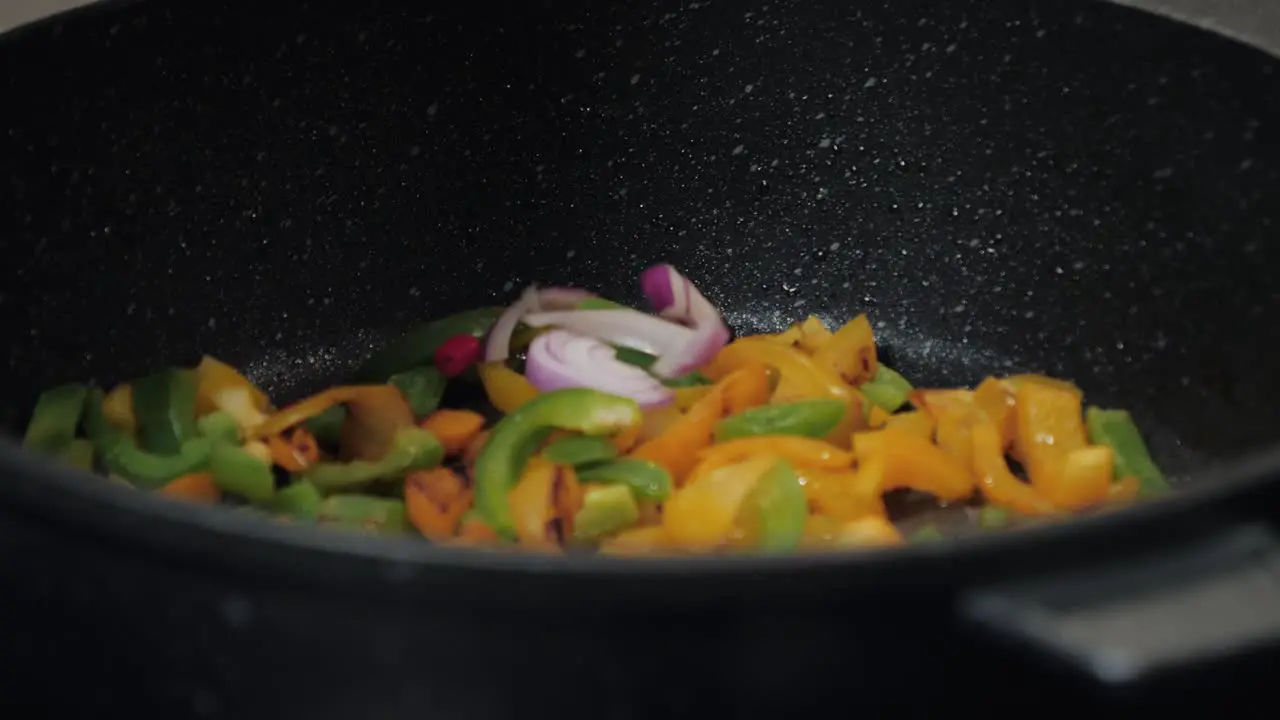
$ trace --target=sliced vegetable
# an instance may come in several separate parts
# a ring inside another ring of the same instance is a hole
[[[515,528],[506,500],[507,493],[516,483],[526,463],[547,431],[557,428],[592,435],[608,435],[641,422],[642,415],[636,401],[586,389],[566,389],[540,395],[499,421],[476,462],[474,474],[477,507],[487,522],[504,537],[515,536]]]
[[[218,410],[200,417],[197,421],[197,432],[201,437],[205,437],[216,443],[223,443],[238,444],[240,440],[240,428],[236,418],[227,412]]]
[[[745,501],[738,522],[754,545],[766,552],[784,552],[793,550],[799,546],[804,536],[808,509],[808,501],[800,479],[795,470],[786,460],[779,459],[760,476]]]
[[[585,483],[617,484],[624,486],[640,500],[663,501],[671,494],[674,483],[668,471],[659,464],[636,458],[623,458],[611,461],[579,468],[577,472],[579,481]]]
[[[799,336],[796,342],[801,349],[811,354],[815,353],[829,341],[834,335],[818,317],[811,315],[795,326],[799,332]]]
[[[247,430],[262,422],[269,404],[269,398],[233,367],[206,354],[194,370],[197,385],[196,398],[196,415],[202,416],[215,411],[223,411],[234,417],[242,430]]]
[[[310,483],[323,492],[359,487],[374,482],[398,479],[410,471],[438,466],[444,458],[444,448],[432,433],[414,426],[397,429],[392,438],[392,443],[382,458],[378,460],[356,460],[349,462],[319,462],[299,475],[300,479]]]
[[[353,374],[353,379],[360,383],[382,382],[395,374],[431,363],[438,348],[448,339],[460,334],[465,334],[477,337],[483,336],[502,312],[501,308],[487,307],[463,312],[415,327],[368,358]]]
[[[415,417],[421,418],[429,415],[437,409],[447,386],[446,372],[433,367],[419,367],[393,375],[389,378],[388,383],[398,389],[403,394]],[[478,343],[475,339],[468,335],[461,337],[466,337]],[[451,377],[461,373],[454,373]]]
[[[114,425],[127,431],[131,434],[135,433],[137,429],[136,419],[133,410],[133,390],[131,385],[127,383],[122,383],[113,388],[106,396],[103,403],[103,412],[108,421]]]
[[[346,408],[340,404],[329,407],[310,418],[302,422],[301,426],[306,428],[316,439],[318,443],[331,447],[336,446],[340,441],[341,430],[346,418]]]
[[[552,330],[537,337],[529,348],[525,373],[533,385],[543,392],[569,388],[589,388],[635,400],[643,408],[658,407],[672,403],[674,396],[672,391],[644,370],[616,359],[615,349],[597,339],[560,330]]]
[[[1085,414],[1090,442],[1108,446],[1114,451],[1114,473],[1116,477],[1131,476],[1137,478],[1140,484],[1139,496],[1159,495],[1169,491],[1170,487],[1162,472],[1153,461],[1138,428],[1126,410],[1106,410],[1091,406]]]
[[[468,370],[483,360],[484,354],[484,349],[479,339],[471,334],[459,334],[448,339],[437,348],[433,356],[436,368],[446,378],[453,378],[461,376]]]
[[[886,422],[884,427],[891,428],[917,436],[929,441],[933,440],[935,425],[933,418],[926,412],[922,410],[916,410],[892,415]]]
[[[871,380],[859,386],[859,390],[875,405],[890,413],[895,412],[907,402],[908,397],[914,388],[903,376],[883,364],[879,364]]]
[[[990,530],[1001,529],[1007,526],[1010,520],[1008,510],[997,506],[987,505],[980,509],[978,515],[978,523],[981,528]]]
[[[26,430],[23,442],[25,448],[43,453],[55,453],[74,439],[89,392],[88,387],[82,384],[65,384],[43,392],[39,397]]]
[[[671,548],[671,541],[664,528],[660,526],[649,526],[626,530],[602,541],[599,547],[599,552],[606,555],[617,556],[636,556],[659,552]]]
[[[540,452],[541,456],[554,464],[578,467],[605,462],[617,458],[618,451],[609,439],[597,436],[569,435],[552,442]]]
[[[699,401],[684,415],[676,414],[669,418],[670,422],[658,435],[644,442],[631,453],[631,457],[656,463],[666,469],[676,484],[681,483],[697,462],[697,453],[711,444],[714,424],[721,417],[723,390],[717,386],[712,392]]]
[[[288,516],[297,520],[315,520],[318,516],[322,500],[322,496],[315,486],[305,481],[294,482],[278,491],[262,505],[262,508],[274,513]]]
[[[266,461],[243,448],[221,442],[213,447],[209,460],[208,468],[213,480],[222,491],[256,502],[265,502],[275,493],[275,481],[270,462]]]
[[[100,389],[90,389],[85,405],[85,429],[106,472],[123,479],[136,487],[153,491],[180,476],[203,469],[209,461],[213,443],[208,438],[198,438],[185,442],[174,455],[159,455],[140,449],[127,431],[108,422],[103,411],[104,397]]]
[[[440,467],[431,469],[412,472],[405,477],[404,500],[409,519],[414,527],[427,538],[442,540],[454,535],[464,514],[470,509],[471,493],[462,478],[448,468]]]
[[[478,372],[490,404],[505,414],[511,414],[539,395],[539,390],[522,375],[508,367],[503,362],[487,362],[478,366]]]
[[[885,458],[883,492],[904,487],[932,494],[940,500],[951,502],[969,497],[974,492],[974,481],[970,470],[936,446],[915,435],[894,429],[857,434],[854,442],[856,455],[861,459],[875,455]]]
[[[701,550],[713,549],[728,542],[733,532],[741,506],[761,475],[777,463],[777,455],[753,457],[735,464],[724,466],[674,492],[663,506],[662,526],[674,544],[682,548]]]
[[[855,387],[867,382],[875,376],[878,366],[876,349],[872,327],[867,316],[862,313],[841,327],[813,356],[815,364],[840,378],[846,383]]]
[[[614,347],[616,359],[627,364],[632,365],[647,370],[657,361],[657,356],[635,349],[623,346]]]
[[[61,462],[71,467],[85,471],[92,471],[94,467],[94,447],[90,440],[83,438],[76,438],[69,441],[56,451],[55,456]]]
[[[657,375],[669,378],[685,374],[706,364],[729,342],[730,332],[719,312],[698,290],[689,279],[668,264],[658,264],[641,274],[642,292],[661,316],[691,325],[694,334],[688,343],[664,352],[651,369]]]
[[[209,503],[218,503],[222,498],[222,493],[210,472],[204,471],[181,476],[169,482],[158,490],[159,494],[167,497]]]
[[[1037,489],[1023,482],[1011,473],[1004,458],[1001,435],[992,422],[987,421],[978,423],[972,430],[973,456],[974,468],[978,476],[978,487],[990,502],[1007,507],[1023,515],[1040,516],[1056,514],[1055,508]]]
[[[869,516],[845,523],[841,526],[838,534],[835,539],[837,545],[843,547],[863,547],[896,545],[903,543],[904,539],[898,529],[884,517]]]
[[[196,437],[196,403],[197,383],[195,374],[191,371],[176,369],[165,369],[138,380],[133,385],[133,406],[138,425],[140,443],[147,450],[164,456],[179,453],[184,442]]]
[[[419,426],[435,435],[444,447],[446,456],[455,456],[463,452],[467,446],[482,432],[485,421],[484,416],[477,412],[468,410],[440,409],[428,416]]]
[[[915,543],[928,543],[942,541],[946,539],[937,526],[930,524],[920,528],[911,535],[909,541]]]
[[[523,546],[540,549],[557,550],[564,539],[574,535],[574,519],[582,506],[583,494],[571,467],[555,465],[540,458],[534,458],[529,461],[516,484],[506,495],[506,504],[516,537]]]
[[[1063,472],[1068,455],[1087,446],[1080,394],[1072,388],[1040,382],[1023,382],[1015,386],[1017,433],[1015,445],[1018,449],[1017,456],[1022,462],[1032,483],[1047,497],[1051,499],[1067,496],[1071,491],[1064,486]]]
[[[604,485],[588,488],[585,492],[582,508],[578,511],[574,519],[574,535],[577,539],[589,541],[624,530],[636,524],[640,516],[639,508],[635,499],[630,490],[624,485]]]
[[[356,494],[341,494],[328,497],[321,501],[318,508],[316,519],[318,523],[384,534],[396,534],[406,532],[411,528],[404,503],[400,500]]]
[[[740,438],[764,435],[792,435],[815,438],[825,437],[842,420],[846,407],[845,403],[832,399],[811,400],[767,405],[744,411],[720,421],[715,430],[715,438],[718,443]]]
[[[694,371],[681,376],[662,380],[663,385],[670,388],[693,388],[715,384],[700,371]]]
[[[553,288],[540,291],[533,285],[523,291],[517,301],[502,311],[489,332],[485,348],[484,360],[489,363],[506,361],[510,354],[511,336],[523,319],[527,325],[537,328],[543,325],[527,321],[526,315],[543,310],[563,310],[576,307],[591,295],[586,291],[568,288]]]

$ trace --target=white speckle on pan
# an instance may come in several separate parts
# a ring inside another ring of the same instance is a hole
[[[438,109],[438,102],[432,102],[427,108],[426,112],[428,116],[433,116],[437,113]]]
[[[630,79],[630,85],[636,85],[640,81],[641,75],[637,73],[632,75]]]
[[[830,148],[832,144],[832,140],[829,138],[824,138],[818,143],[819,148],[824,148],[822,149]]]
[[[735,146],[732,151],[732,155],[741,155],[745,150],[745,146],[742,144]]]
[[[867,80],[866,80],[863,87],[866,88],[872,88],[878,83],[878,79],[875,77],[871,77]]]
[[[841,242],[832,242],[828,249],[832,252],[838,251],[841,246]]]
[[[753,84],[747,84],[744,89],[744,93],[748,94],[753,92],[755,85]]]

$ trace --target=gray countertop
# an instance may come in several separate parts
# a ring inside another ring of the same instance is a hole
[[[1115,0],[1121,3],[1162,13],[1198,24],[1280,55],[1280,0]],[[37,18],[86,3],[93,0],[0,0],[0,32]]]

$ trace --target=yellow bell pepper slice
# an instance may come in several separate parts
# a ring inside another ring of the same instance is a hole
[[[811,354],[815,353],[835,336],[816,316],[811,315],[798,325],[800,338],[797,343],[801,350]]]
[[[1015,386],[1015,410],[1017,429],[1015,446],[1032,484],[1048,497],[1058,497],[1067,492],[1062,486],[1064,479],[1062,475],[1066,457],[1071,453],[1088,445],[1084,422],[1081,396],[1069,388],[1041,382],[1022,382]]]
[[[246,432],[265,421],[270,403],[267,395],[254,385],[235,368],[211,356],[205,355],[195,369],[197,385],[196,404],[197,415],[201,416],[219,410],[226,412],[233,416],[240,427]]]
[[[131,384],[123,383],[113,388],[105,397],[103,403],[103,414],[112,425],[127,430],[131,433],[136,432],[137,425],[133,407],[133,396]]]
[[[922,410],[913,410],[908,412],[891,415],[885,424],[885,428],[894,428],[920,437],[929,441],[933,440],[935,428],[935,422],[929,414]]]
[[[856,520],[870,515],[884,517],[887,513],[882,499],[883,469],[883,460],[878,458],[864,464],[856,470],[831,471],[795,466],[810,504],[815,512],[842,522]]]
[[[753,457],[742,462],[722,467],[696,482],[692,482],[676,491],[664,504],[662,526],[666,534],[679,548],[698,550],[714,549],[729,542],[735,530],[735,521],[743,502],[761,476],[777,462],[777,456],[767,455]]]
[[[916,435],[896,429],[887,428],[883,430],[860,433],[854,437],[854,449],[860,463],[879,457],[884,461],[884,480],[881,491],[908,488],[931,494],[943,501],[956,501],[969,497],[974,491],[974,480],[970,469],[935,445]]]
[[[501,412],[510,414],[540,394],[539,390],[521,374],[511,369],[501,362],[485,362],[476,367],[490,403]]]
[[[1005,460],[1000,433],[990,420],[980,422],[972,428],[973,457],[974,469],[978,476],[978,487],[990,503],[1007,507],[1021,514],[1034,516],[1051,515],[1055,513],[1055,507],[1037,489],[1023,482],[1011,473]]]
[[[857,316],[842,327],[814,353],[813,358],[816,364],[849,385],[856,387],[870,380],[875,375],[878,364],[876,347],[872,328],[866,314]]]
[[[1070,511],[1079,510],[1102,503],[1109,498],[1113,477],[1113,449],[1104,445],[1093,445],[1072,451],[1066,455],[1062,466],[1060,483],[1045,494],[1060,509]]]

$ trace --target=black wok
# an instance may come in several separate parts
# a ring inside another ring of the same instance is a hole
[[[279,399],[339,377],[375,345],[416,321],[504,298],[529,281],[586,285],[635,301],[638,270],[661,259],[685,269],[741,332],[776,328],[808,311],[835,319],[868,310],[894,363],[922,384],[970,383],[993,371],[1036,370],[1074,379],[1102,404],[1131,408],[1183,492],[1165,501],[1061,526],[850,556],[631,561],[493,556],[267,524],[216,509],[173,507],[0,446],[4,705],[44,717],[126,708],[183,717],[505,717],[538,712],[594,719],[689,714],[759,717],[831,711],[922,716],[955,709],[1089,711],[1148,701],[1275,710],[1263,670],[1275,659],[1280,619],[1275,576],[1280,422],[1275,269],[1280,261],[1280,76],[1273,58],[1200,31],[1116,6],[1073,2],[584,2],[473,3],[195,1],[111,3],[18,30],[0,42],[2,314],[9,362],[0,384],[8,427],[20,428],[39,388],[83,377],[106,383],[208,351],[245,368]]]

